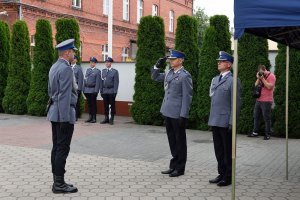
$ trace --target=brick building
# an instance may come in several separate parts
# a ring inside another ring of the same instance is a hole
[[[55,35],[55,22],[57,18],[76,18],[80,26],[80,37],[81,45],[80,49],[83,62],[88,60],[90,56],[95,56],[99,61],[103,61],[108,54],[108,20],[109,2],[112,0],[0,0],[0,20],[6,21],[11,25],[18,19],[26,20],[31,38],[31,44],[34,45],[35,24],[37,19],[42,18],[49,20],[52,23],[53,39]],[[131,61],[135,59],[137,48],[136,42],[137,38],[137,26],[141,17],[149,15],[156,15],[161,16],[164,20],[165,26],[166,42],[167,48],[173,48],[175,36],[176,24],[178,16],[185,14],[192,16],[193,0],[113,0],[113,11],[112,50],[115,61],[120,62]]]

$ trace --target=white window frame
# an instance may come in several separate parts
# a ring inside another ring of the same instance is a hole
[[[107,58],[108,56],[108,44],[104,44],[103,46],[102,44],[102,58],[104,62]]]
[[[81,0],[72,0],[72,6],[77,8],[81,8]],[[77,4],[78,2],[78,6]]]
[[[129,10],[130,0],[123,0],[123,20],[129,21]]]
[[[139,23],[141,18],[143,15],[143,4],[144,4],[143,0],[137,0],[137,23]]]
[[[126,62],[126,61],[129,56],[129,48],[127,47],[123,47],[122,50],[122,55],[121,53],[122,58],[122,62]]]
[[[158,16],[158,6],[155,4],[153,4],[152,7],[152,16]]]
[[[103,0],[103,15],[108,15],[109,13],[109,0]]]
[[[169,12],[169,32],[174,32],[174,12],[175,11],[171,10]]]

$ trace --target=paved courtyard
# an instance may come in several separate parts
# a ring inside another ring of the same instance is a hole
[[[80,192],[72,194],[55,194],[51,193],[52,177],[50,166],[51,133],[50,124],[43,118],[37,117],[0,114],[0,200],[116,200],[231,200],[231,186],[221,187],[208,183],[208,180],[216,176],[216,162],[214,154],[211,133],[207,132],[191,130],[187,130],[188,150],[188,158],[185,175],[173,178],[160,174],[161,170],[167,169],[170,156],[165,127],[136,125],[131,118],[121,117],[116,117],[115,126],[84,123],[85,116],[77,122],[72,142],[70,155],[67,161],[66,181],[75,184]],[[264,141],[262,137],[256,138],[248,138],[243,135],[238,135],[237,146],[236,199],[243,200],[300,200],[300,140],[289,139],[289,181],[285,176],[285,138],[272,138],[268,141]],[[98,123],[103,116],[98,115]]]

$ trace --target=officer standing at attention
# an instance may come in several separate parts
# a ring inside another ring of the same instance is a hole
[[[81,66],[76,64],[78,60],[78,55],[77,57],[75,54],[74,59],[71,64],[74,74],[76,83],[78,87],[77,91],[78,97],[76,105],[76,121],[80,116],[81,112],[80,111],[80,102],[81,94],[83,86],[83,74]]]
[[[113,59],[109,56],[105,61],[106,69],[102,69],[102,87],[100,88],[100,92],[104,102],[105,119],[101,122],[99,123],[103,124],[108,123],[113,126],[114,120],[114,116],[116,112],[115,105],[115,99],[118,91],[119,81],[119,75],[117,70],[113,68],[112,67]],[[111,108],[111,117],[109,120],[109,104]]]
[[[88,68],[85,75],[84,84],[84,94],[86,97],[88,102],[89,112],[89,119],[85,122],[94,123],[96,122],[97,107],[96,103],[97,99],[97,97],[101,84],[101,72],[100,70],[96,68],[97,59],[95,57],[91,57],[90,60],[90,68]]]
[[[70,63],[73,61],[76,48],[74,45],[74,39],[69,39],[62,42],[55,47],[58,49],[59,58],[52,66],[49,72],[48,90],[48,94],[52,102],[47,113],[47,119],[51,121],[52,129],[52,137],[53,145],[51,155],[51,162],[54,181],[52,188],[53,193],[74,193],[78,191],[77,188],[70,184],[65,183],[64,178],[66,160],[69,154],[71,141],[74,129],[75,118],[75,110],[77,99],[77,92],[72,69]]]
[[[169,146],[171,151],[172,159],[170,160],[169,169],[160,173],[165,174],[169,174],[170,177],[176,177],[184,174],[187,157],[186,130],[186,125],[187,119],[189,115],[190,106],[192,101],[192,91],[193,93],[192,80],[191,75],[184,69],[183,65],[185,54],[181,52],[176,50],[172,50],[169,58],[172,69],[165,73],[160,73],[160,69],[164,64],[167,58],[168,57],[161,58],[158,60],[154,67],[151,71],[151,76],[153,80],[160,82],[164,82],[165,95],[162,103],[160,111],[165,118],[166,126],[166,130],[168,138]]]
[[[219,186],[226,186],[231,184],[232,156],[232,116],[233,82],[233,74],[230,72],[234,59],[231,55],[223,51],[219,51],[218,65],[218,69],[220,74],[213,78],[211,83],[210,90],[211,103],[210,114],[209,118],[208,125],[212,127],[215,154],[218,164],[218,171],[219,175],[215,178],[208,181],[211,183],[215,183]],[[240,110],[241,101],[240,96],[240,82],[238,78],[237,87],[237,117]]]

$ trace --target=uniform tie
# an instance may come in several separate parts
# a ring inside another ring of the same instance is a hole
[[[220,75],[219,78],[219,83],[222,79],[222,75]]]

